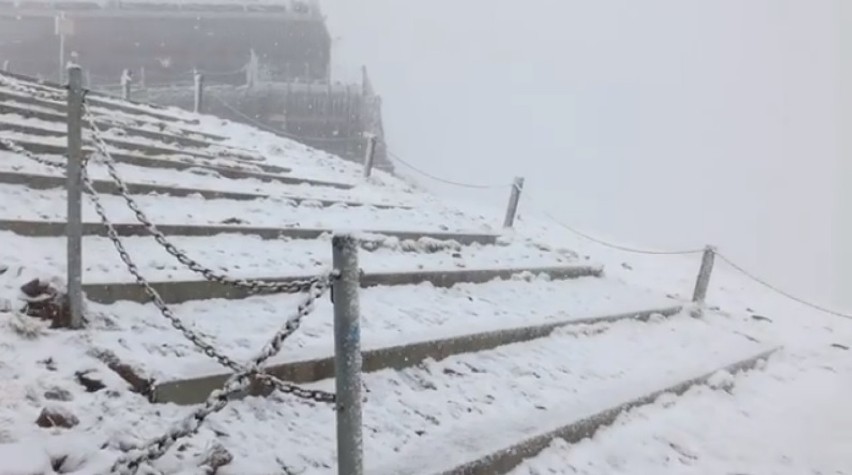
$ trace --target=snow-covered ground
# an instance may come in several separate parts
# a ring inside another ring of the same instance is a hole
[[[732,378],[735,384],[695,388],[682,397],[664,397],[656,404],[630,412],[590,440],[571,446],[557,442],[548,451],[518,467],[518,473],[782,473],[842,473],[852,467],[850,404],[847,399],[852,373],[852,321],[823,315],[772,294],[719,261],[712,277],[707,309],[699,319],[686,312],[670,318],[562,328],[549,337],[472,354],[464,354],[398,371],[387,370],[365,375],[364,434],[367,473],[433,473],[635,398],[779,346],[784,347],[758,369]],[[161,381],[222,371],[171,328],[152,306],[126,302],[88,306],[90,326],[81,331],[50,330],[47,324],[19,314],[19,286],[34,277],[63,278],[63,239],[25,238],[0,232],[0,455],[0,475],[70,473],[81,475],[105,473],[122,449],[160,434],[192,408],[148,403],[95,356],[106,349],[136,369]],[[523,202],[516,230],[504,232],[499,244],[441,247],[393,241],[360,253],[366,271],[567,264],[579,262],[605,265],[605,277],[558,281],[530,275],[482,284],[460,284],[446,290],[426,285],[366,289],[360,292],[363,346],[373,348],[504,328],[666,307],[689,301],[701,255],[657,256],[627,254],[583,241],[545,220]],[[149,195],[136,197],[147,214],[158,224],[217,223],[237,217],[244,225],[435,231],[497,231],[501,209],[467,209],[426,194],[380,171],[368,182],[360,178],[359,166],[246,127],[204,116],[198,129],[228,137],[225,143],[258,152],[266,164],[292,168],[291,175],[358,184],[350,190],[256,182],[120,165],[119,170],[130,181],[265,193],[271,198],[246,201]],[[328,407],[275,395],[234,401],[206,422],[197,436],[181,442],[154,466],[163,473],[200,473],[199,459],[215,440],[235,456],[219,473],[224,475],[317,474],[335,473],[334,412]],[[327,236],[314,240],[265,240],[244,236],[224,235],[200,238],[172,238],[193,257],[234,277],[317,272],[328,268],[331,247]],[[253,355],[297,306],[297,296],[274,295],[227,301],[193,301],[172,307],[175,314],[222,352],[241,361]],[[19,185],[0,185],[0,219],[61,220],[66,215],[62,190],[31,190]],[[331,355],[332,307],[324,297],[274,362]],[[140,270],[151,279],[184,279],[191,276],[146,238],[124,239]],[[85,280],[128,281],[106,238],[85,238]],[[282,197],[287,195],[406,204],[413,209],[298,205]],[[72,429],[42,429],[34,423],[45,406],[75,416],[80,422]],[[56,172],[11,153],[0,152],[0,170],[47,174]],[[101,197],[115,222],[135,222],[118,196]],[[89,393],[78,382],[82,372],[105,388]],[[100,164],[92,163],[94,177],[107,178]],[[312,385],[330,391],[331,380]],[[84,219],[97,221],[87,204]]]

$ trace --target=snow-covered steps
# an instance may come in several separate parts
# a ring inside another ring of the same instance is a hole
[[[568,266],[528,267],[481,269],[455,269],[423,270],[400,272],[380,272],[364,274],[361,278],[361,287],[414,285],[427,282],[438,287],[450,287],[459,283],[482,283],[497,279],[508,279],[517,274],[546,274],[552,279],[572,279],[582,277],[599,277],[603,272],[603,268],[591,266],[570,265]],[[179,303],[194,300],[221,299],[243,299],[252,295],[248,288],[230,286],[204,280],[190,281],[153,281],[149,283],[166,303]],[[112,303],[123,300],[137,302],[145,302],[151,299],[138,284],[121,282],[85,283],[82,289],[90,301],[101,303]],[[308,280],[316,274],[285,276],[254,276],[254,280],[262,280],[267,282],[284,283]]]
[[[362,372],[372,372],[388,369],[402,369],[418,365],[427,360],[440,360],[460,354],[484,351],[511,344],[525,342],[549,336],[555,329],[575,325],[589,325],[614,322],[631,319],[645,321],[652,317],[668,317],[682,312],[683,306],[670,306],[608,315],[573,318],[537,325],[510,328],[437,339],[425,340],[406,344],[366,350],[362,352],[363,361]],[[184,404],[198,404],[204,402],[212,391],[222,387],[232,373],[222,373],[214,375],[155,383],[151,397],[152,402]],[[311,383],[334,377],[334,355],[266,366],[266,372],[287,381],[297,383]]]
[[[506,329],[537,326],[604,316],[634,314],[643,309],[666,309],[683,303],[660,293],[633,287],[609,278],[587,278],[560,281],[527,274],[511,279],[478,284],[459,284],[450,288],[440,288],[427,284],[397,287],[374,287],[361,290],[361,347],[366,351],[447,339],[471,334],[497,332]],[[161,382],[215,375],[223,372],[221,367],[187,342],[181,334],[175,331],[152,304],[141,304],[124,301],[109,305],[90,303],[89,311],[93,327],[105,329],[93,334],[91,342],[95,347],[112,351],[124,362],[141,368]],[[173,313],[213,343],[221,352],[239,360],[250,358],[288,318],[303,296],[290,294],[257,295],[243,300],[213,300],[188,302],[171,306]],[[315,311],[303,321],[300,330],[290,338],[279,356],[269,363],[273,365],[325,358],[333,353],[333,305],[329,298],[322,298],[317,304]]]
[[[52,94],[66,94],[66,89],[61,86],[44,83],[38,84],[24,76],[17,76],[4,72],[0,72],[0,100],[12,100],[20,103],[37,105],[64,113],[67,107],[66,103],[53,100],[47,97]],[[97,111],[108,110],[156,121],[181,124],[183,126],[198,126],[200,121],[176,109],[148,104],[143,104],[110,97],[96,92],[87,94],[87,99]]]
[[[672,385],[583,418],[569,422],[563,426],[532,437],[446,471],[432,471],[424,472],[445,475],[492,475],[509,473],[526,459],[535,456],[547,448],[557,439],[569,444],[576,443],[591,437],[601,428],[612,424],[622,413],[636,407],[651,404],[663,398],[671,398],[681,395],[694,386],[706,384],[720,385],[724,386],[729,375],[758,368],[781,348],[774,348],[718,368],[705,374]],[[414,471],[407,472],[394,472],[394,474],[418,473]]]
[[[359,259],[361,268],[368,272],[393,272],[402,270],[430,268],[449,269],[569,265],[580,262],[574,254],[567,251],[546,250],[524,241],[463,245],[455,240],[443,240],[402,232],[402,237],[372,234],[363,234]],[[169,240],[181,251],[202,265],[235,278],[281,274],[321,274],[331,268],[331,233],[322,233],[318,230],[289,237],[273,230],[266,236],[229,233],[226,227],[223,234],[204,237],[172,236]],[[6,265],[36,268],[45,275],[66,275],[65,258],[67,241],[64,237],[36,238],[0,232],[0,241],[5,245],[0,251],[0,261]],[[192,280],[200,277],[180,263],[151,237],[124,235],[123,245],[143,275],[152,280]],[[110,239],[99,237],[86,237],[83,241],[83,269],[85,281],[106,282],[129,282],[133,281]],[[497,238],[489,235],[441,235],[437,237],[458,237],[465,240]]]
[[[349,207],[343,204],[327,207],[316,205],[309,200],[300,204],[279,196],[247,202],[222,199],[206,199],[201,196],[174,197],[166,196],[138,195],[133,198],[148,218],[158,225],[187,225],[216,226],[227,224],[254,227],[299,228],[348,230],[387,229],[418,232],[432,228],[444,233],[472,233],[493,234],[496,219],[484,216],[474,216],[449,210],[441,206],[419,206],[413,209],[388,208],[381,209],[370,206]],[[65,202],[66,193],[62,189],[33,190],[23,186],[0,184],[0,221],[65,221],[66,206],[56,204]],[[111,195],[101,195],[100,199],[112,223],[134,223],[137,219],[122,197]],[[83,222],[101,222],[88,198],[83,198]]]
[[[133,195],[152,193],[176,197],[198,195],[207,199],[223,199],[243,201],[274,198],[269,194],[186,187],[162,185],[158,184],[125,182]],[[66,178],[59,175],[50,175],[0,171],[0,184],[25,185],[33,189],[64,189],[66,185]],[[348,206],[372,206],[378,208],[411,208],[411,205],[397,205],[381,203],[369,203],[339,199],[326,199],[288,194],[279,194],[274,197],[301,204],[306,202],[317,203],[323,206],[330,206],[341,204]],[[112,180],[93,180],[97,193],[118,195],[118,188]]]
[[[364,374],[364,434],[365,474],[438,474],[572,421],[581,420],[636,399],[758,355],[774,346],[759,344],[715,326],[715,315],[703,320],[680,316],[667,319],[653,319],[649,323],[625,322],[559,329],[548,337],[480,352],[460,355],[402,370],[385,370]],[[280,473],[285,465],[291,473],[336,474],[334,411],[274,393],[270,399],[250,398],[234,402],[186,445],[186,453],[193,454],[228,433],[226,447],[235,456],[228,473]],[[132,411],[120,412],[110,424],[85,424],[93,440],[105,440],[126,429],[125,420],[133,420],[134,438],[145,440],[158,434],[193,409],[170,404],[151,406],[135,404]],[[174,360],[186,353],[186,348],[166,348],[154,340],[146,349],[160,361]],[[327,380],[310,386],[333,391],[333,381]],[[115,415],[115,404],[103,397],[105,403]],[[247,348],[240,354],[249,354],[257,348]],[[175,463],[173,457],[163,464]],[[125,340],[137,338],[128,334]]]
[[[103,129],[119,126],[129,133],[141,137],[181,146],[188,146],[201,148],[210,146],[210,142],[217,143],[225,138],[213,135],[205,140],[202,134],[185,131],[176,131],[170,132],[161,128],[153,128],[150,124],[138,123],[132,123],[125,121],[118,122],[106,117],[99,117],[94,120],[98,126]],[[14,101],[0,101],[0,114],[19,116],[28,119],[38,119],[49,123],[68,124],[65,114],[36,106],[21,104]],[[244,150],[228,146],[229,150]]]
[[[196,237],[207,237],[223,235],[239,235],[254,236],[264,240],[295,239],[314,239],[334,233],[331,228],[303,228],[292,227],[286,228],[254,227],[238,225],[158,225],[157,228],[164,234],[171,236]],[[379,236],[390,237],[402,240],[411,240],[430,239],[438,241],[452,241],[463,245],[474,244],[490,245],[496,243],[498,238],[497,234],[403,230],[381,229],[359,231],[366,236]],[[0,220],[0,231],[7,231],[21,236],[34,237],[56,237],[65,236],[67,223],[54,221]],[[137,237],[148,236],[148,232],[142,225],[135,223],[116,223],[114,226],[121,237]],[[107,233],[102,223],[86,222],[83,226],[83,235],[105,237]]]
[[[153,157],[170,156],[187,156],[208,161],[220,161],[224,159],[233,159],[238,164],[243,161],[247,161],[249,165],[267,173],[287,173],[292,172],[290,168],[260,163],[261,157],[249,158],[242,152],[234,153],[225,148],[219,147],[215,154],[207,149],[213,145],[208,143],[205,148],[172,146],[159,141],[146,138],[135,137],[122,128],[118,129],[106,128],[102,139],[118,153],[125,152],[131,152]],[[66,142],[67,124],[58,122],[50,123],[28,121],[21,117],[0,115],[0,131],[21,134],[35,141],[39,137],[50,137],[52,142],[59,141]],[[93,141],[87,125],[84,134],[84,144],[92,145]]]
[[[196,169],[203,169],[221,176],[229,178],[251,178],[267,182],[278,182],[286,184],[305,184],[345,189],[352,188],[353,184],[328,181],[255,171],[249,169],[250,164],[242,165],[213,165],[194,159],[177,155],[157,158],[147,155],[116,150],[111,150],[111,155],[116,162],[154,168],[179,170]],[[3,132],[3,135],[12,140],[23,148],[35,154],[44,155],[64,156],[66,152],[66,146],[62,138],[41,138],[24,135]],[[85,147],[84,154],[90,154],[94,153],[90,147]],[[6,148],[0,144],[0,149]]]
[[[773,346],[755,343],[744,337],[687,316],[682,316],[655,323],[622,322],[610,325],[609,331],[591,336],[572,334],[572,328],[556,330],[551,337],[471,355],[463,355],[403,371],[395,375],[385,372],[366,376],[367,398],[364,420],[366,430],[365,453],[372,455],[366,461],[366,473],[388,475],[501,473],[498,454],[509,456],[518,443],[539,436],[554,436],[567,425],[573,425],[573,431],[581,434],[616,414],[625,405],[645,402],[668,391],[679,390],[704,381],[717,372],[751,365],[755,361],[766,357]],[[330,380],[319,387],[331,387]]]

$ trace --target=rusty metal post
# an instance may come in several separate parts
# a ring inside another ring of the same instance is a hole
[[[369,178],[371,175],[374,162],[377,140],[376,134],[367,134],[367,140],[365,157],[363,174],[364,178]]]
[[[201,113],[203,110],[203,75],[196,71],[194,74],[194,111],[197,113]]]
[[[520,198],[520,195],[524,185],[524,178],[520,177],[516,177],[513,183],[509,202],[504,221],[504,228],[512,228],[514,223]]]
[[[336,402],[338,471],[338,475],[363,475],[362,415],[361,383],[362,358],[360,343],[360,315],[359,302],[360,272],[358,267],[357,240],[351,235],[342,234],[333,236],[333,267],[339,274],[333,282],[335,353]]]
[[[67,71],[69,82],[67,105],[67,150],[68,154],[67,171],[67,289],[69,304],[71,328],[79,328],[83,327],[82,268],[82,182],[81,178],[83,157],[82,150],[82,126],[83,102],[82,71],[79,66],[71,65]]]
[[[699,304],[703,304],[705,300],[707,293],[714,264],[716,249],[712,246],[708,245],[705,248],[702,258],[701,266],[698,275],[695,286],[693,297],[693,302]]]

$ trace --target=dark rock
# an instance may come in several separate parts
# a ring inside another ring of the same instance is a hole
[[[51,357],[47,358],[48,359],[38,361],[39,364],[43,364],[47,370],[52,371],[56,371],[57,368],[55,360]]]
[[[22,313],[29,316],[45,320],[50,320],[52,323],[51,328],[69,328],[71,323],[70,303],[67,294],[61,292],[49,282],[45,282],[38,279],[35,279],[23,285],[20,289],[24,296],[26,303]]]
[[[836,343],[835,343],[831,345],[831,347],[849,351],[848,350],[851,348],[848,346]]]
[[[98,379],[94,377],[90,376],[91,371],[80,371],[75,374],[78,382],[89,392],[96,392],[107,387],[104,383]]]
[[[229,218],[222,221],[222,224],[246,224],[246,221],[243,220],[235,217],[231,217],[233,218]]]
[[[627,270],[633,270],[633,267],[628,264],[629,263],[623,262],[621,265],[621,267]]]
[[[204,469],[205,474],[210,475],[215,475],[220,467],[230,464],[233,460],[233,455],[218,442],[214,442],[204,456],[201,465]]]
[[[45,399],[57,401],[69,401],[73,400],[73,396],[70,391],[63,388],[57,387],[53,387],[44,392],[44,397]]]
[[[118,357],[113,352],[105,350],[99,351],[90,352],[95,357],[107,365],[113,371],[119,375],[123,380],[129,384],[132,391],[147,397],[152,396],[154,384],[153,378],[146,377],[142,371],[120,361]]]
[[[755,320],[760,321],[772,322],[773,321],[769,318],[761,315],[753,314],[755,315],[751,315],[751,318]]]
[[[44,428],[58,427],[67,428],[71,428],[79,424],[79,419],[72,413],[65,408],[57,407],[45,407],[36,421],[37,425]]]
[[[7,265],[1,264],[0,265],[0,275],[1,275],[7,272],[9,268],[8,267]]]

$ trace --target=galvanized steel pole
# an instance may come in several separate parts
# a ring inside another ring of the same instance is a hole
[[[524,185],[524,178],[520,177],[515,177],[513,184],[509,202],[504,222],[504,228],[512,228],[514,223],[519,203],[520,195]]]
[[[70,327],[75,328],[81,328],[83,324],[82,317],[83,312],[82,285],[82,191],[81,173],[83,157],[82,150],[82,125],[83,103],[82,71],[79,66],[71,65],[68,69],[69,83],[67,105],[67,150],[68,154],[67,171],[67,280],[70,316]]]
[[[132,80],[130,71],[126,68],[122,73],[121,80],[122,94],[122,98],[129,101],[131,97],[131,86]]]
[[[715,258],[715,247],[707,245],[705,248],[702,258],[701,266],[699,272],[696,282],[693,297],[693,302],[700,304],[704,303],[707,293],[714,264]]]
[[[2,70],[5,72],[11,72],[10,66],[10,62],[9,60],[5,60],[3,61]]]
[[[195,71],[194,78],[194,111],[197,113],[201,113],[203,109],[203,96],[202,98],[203,90],[203,75]]]
[[[373,166],[376,148],[377,141],[377,137],[373,134],[369,134],[367,137],[367,144],[365,157],[364,168],[363,174],[365,178],[370,178]]]
[[[350,235],[335,235],[333,239],[333,267],[339,273],[333,284],[335,347],[335,365],[337,409],[337,437],[338,475],[363,475],[361,387],[361,378],[362,358],[360,346],[359,297],[360,277],[359,272],[356,239]]]

